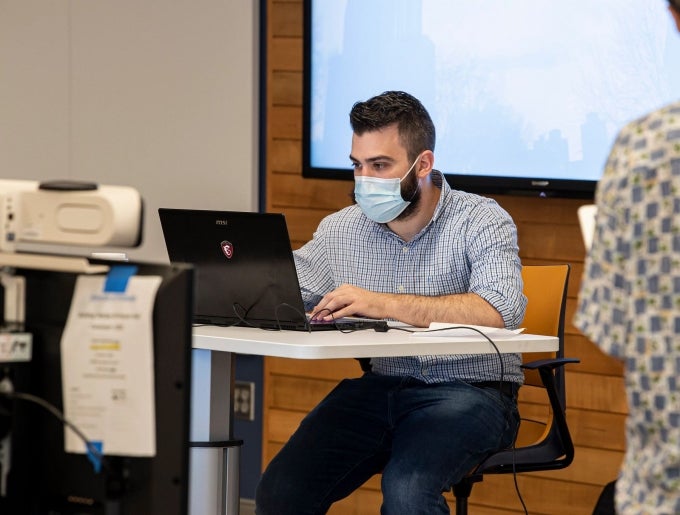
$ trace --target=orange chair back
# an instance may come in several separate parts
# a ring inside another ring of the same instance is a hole
[[[523,267],[522,274],[524,285],[524,292],[528,300],[525,315],[521,326],[525,328],[527,333],[554,336],[559,336],[562,307],[567,278],[569,273],[569,265],[528,265]]]

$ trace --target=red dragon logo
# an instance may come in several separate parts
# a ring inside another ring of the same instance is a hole
[[[233,257],[234,249],[233,245],[230,241],[225,240],[220,243],[220,246],[223,253],[227,259],[231,259]]]

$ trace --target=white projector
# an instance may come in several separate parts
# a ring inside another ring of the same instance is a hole
[[[142,229],[143,203],[140,194],[132,187],[99,185],[95,183],[72,181],[49,181],[45,182],[17,180],[0,180],[0,252],[14,252],[18,243],[35,243],[99,247],[103,246],[134,247],[141,243]]]

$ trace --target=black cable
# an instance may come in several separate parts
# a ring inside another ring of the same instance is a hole
[[[411,333],[422,332],[434,332],[455,329],[469,329],[481,335],[492,345],[498,356],[500,367],[499,398],[502,394],[502,387],[504,380],[504,365],[501,354],[495,342],[482,331],[474,327],[458,325],[432,329],[410,329],[402,327],[391,327],[390,329],[400,330]],[[528,511],[519,488],[517,481],[517,477],[515,457],[516,445],[515,446],[516,437],[512,444],[512,472],[515,489],[519,500],[523,508],[525,515],[528,515]],[[508,419],[510,418],[508,411]]]
[[[516,493],[521,504],[523,508],[525,515],[528,515],[528,510],[523,499],[517,480],[517,473],[516,468],[515,453],[516,449],[515,442],[513,442],[512,451],[512,468],[513,480]],[[543,421],[532,419],[528,419],[522,418],[519,420],[526,422],[530,422],[545,426],[547,423]]]
[[[62,412],[49,402],[37,396],[31,394],[19,392],[0,392],[1,395],[14,400],[21,400],[37,404],[54,416],[64,425],[72,430],[84,443],[87,448],[88,452],[92,454],[101,464],[107,471],[110,471],[108,464],[103,454],[92,444],[81,430],[74,424],[67,419]]]
[[[334,317],[332,312],[328,309],[322,309],[308,317],[305,313],[289,303],[284,302],[279,304],[275,307],[274,317],[276,323],[275,327],[252,323],[247,317],[250,310],[238,303],[232,303],[232,310],[237,320],[229,324],[222,324],[212,323],[208,324],[202,323],[194,323],[191,327],[200,327],[209,325],[213,325],[221,327],[230,327],[238,325],[265,330],[274,331],[281,331],[286,329],[283,325],[279,315],[280,309],[285,308],[293,310],[300,318],[300,322],[307,332],[312,332],[312,324],[311,320],[320,313],[326,311],[332,318],[332,322],[328,322],[337,330],[343,333],[351,333],[356,331],[372,329],[372,327],[355,327],[343,328]]]
[[[493,347],[498,357],[500,366],[499,395],[502,395],[502,387],[505,380],[504,375],[505,377],[504,365],[501,353],[494,341],[480,329],[474,327],[462,325],[454,325],[433,329],[411,329],[404,327],[397,326],[389,328],[393,330],[399,330],[411,333],[421,333],[426,332],[426,333],[457,329],[466,329],[474,331],[484,337]]]
[[[513,442],[512,451],[512,469],[513,481],[516,493],[521,504],[525,515],[528,515],[528,510],[523,499],[517,480],[517,473],[516,468],[515,453],[516,449],[515,442]]]
[[[304,322],[304,326],[307,332],[312,332],[310,321],[304,312],[301,311],[294,306],[284,302],[277,305],[275,309],[275,317],[279,330],[282,330],[281,323],[279,316],[279,308],[286,307],[292,309]]]
[[[280,331],[285,329],[282,325],[279,315],[279,310],[284,307],[291,309],[300,316],[302,322],[305,328],[309,332],[311,332],[311,328],[305,314],[296,308],[296,307],[284,302],[279,304],[276,306],[274,315],[276,323],[276,327],[264,326],[252,323],[246,318],[249,311],[239,304],[235,302],[232,307],[235,314],[241,324],[249,327],[272,331]],[[239,313],[239,307],[243,312],[243,314]]]
[[[254,324],[253,324],[246,319],[248,312],[248,310],[238,303],[232,304],[232,309],[234,313],[240,322],[244,325],[255,328],[260,328]],[[243,309],[244,314],[239,313],[238,308]]]
[[[232,308],[234,313],[241,325],[253,328],[272,331],[279,331],[284,330],[279,315],[279,309],[284,307],[292,309],[300,316],[305,328],[309,332],[311,332],[311,328],[305,314],[293,306],[287,303],[281,303],[276,306],[275,313],[276,327],[266,326],[255,324],[250,321],[246,318],[249,310],[238,303],[233,303]],[[233,324],[225,325],[227,327],[236,325],[236,323]],[[239,312],[240,309],[243,313]]]

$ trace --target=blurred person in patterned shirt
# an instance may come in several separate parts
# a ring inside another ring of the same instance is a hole
[[[618,514],[680,514],[680,100],[634,121],[621,130],[613,146],[596,194],[597,214],[593,242],[585,264],[575,325],[605,352],[623,360],[629,413],[626,422],[626,452],[615,488],[615,507]],[[669,1],[669,10],[680,32],[680,1]]]

